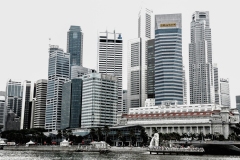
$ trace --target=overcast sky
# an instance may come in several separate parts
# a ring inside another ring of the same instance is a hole
[[[0,0],[0,18],[1,22],[0,29],[0,44],[1,48],[0,53],[0,68],[1,72],[0,83],[0,91],[5,90],[7,79],[15,79],[20,81],[27,80],[35,81],[39,79],[47,79],[48,63],[48,51],[49,43],[53,45],[58,45],[66,51],[67,39],[67,31],[71,25],[80,25],[84,34],[83,49],[83,66],[95,69],[97,68],[97,32],[107,30],[122,33],[123,41],[123,88],[127,90],[127,48],[128,40],[137,38],[137,21],[141,3],[137,0],[55,0],[44,1],[37,0]],[[183,60],[186,67],[187,81],[189,83],[188,74],[188,46],[190,42],[190,27],[191,17],[194,11],[209,11],[210,17],[210,26],[212,30],[212,40],[213,62],[218,64],[219,70],[219,76],[222,78],[229,78],[232,107],[235,107],[235,96],[240,94],[240,75],[238,71],[240,69],[239,42],[240,34],[239,30],[240,22],[239,18],[240,12],[237,0],[223,0],[219,1],[209,0],[144,0],[144,3],[152,10],[154,14],[161,14],[182,13],[182,34]]]

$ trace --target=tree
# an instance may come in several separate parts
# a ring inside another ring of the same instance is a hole
[[[135,133],[133,129],[131,129],[129,133],[131,142],[131,146],[132,145],[134,140],[135,140]]]
[[[99,126],[96,131],[97,137],[98,137],[98,141],[100,141],[100,137],[102,136],[102,130]]]
[[[119,141],[122,141],[122,134],[120,130],[117,130],[116,136],[117,136]]]
[[[148,136],[146,132],[145,133],[145,128],[142,128],[140,134],[140,135],[142,139],[142,145],[146,145],[148,141]]]
[[[105,134],[105,143],[107,141],[107,137],[109,132],[110,132],[110,130],[108,126],[104,126],[103,131]]]
[[[90,131],[90,133],[92,141],[94,140],[95,131],[94,128],[91,128]]]

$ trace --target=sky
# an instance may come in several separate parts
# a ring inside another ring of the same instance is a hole
[[[2,0],[0,3],[0,47],[0,91],[4,91],[6,87],[6,83],[9,79],[21,81],[30,80],[34,82],[40,79],[47,79],[48,69],[48,52],[49,44],[58,46],[66,51],[67,41],[67,32],[72,24],[80,26],[84,34],[83,43],[83,66],[88,68],[97,69],[97,36],[98,32],[107,31],[115,31],[122,34],[123,40],[123,89],[127,89],[127,64],[128,40],[137,38],[138,21],[138,16],[142,3],[138,0],[56,0],[51,0],[47,1],[37,0],[34,1],[30,0]],[[190,24],[192,14],[196,11],[209,11],[210,17],[210,27],[212,31],[212,42],[213,62],[218,64],[219,72],[219,78],[229,78],[230,87],[231,105],[235,108],[235,96],[240,94],[240,74],[237,73],[240,68],[239,42],[240,34],[239,29],[240,23],[239,18],[240,12],[237,0],[223,0],[219,1],[209,0],[145,0],[141,1],[150,9],[153,10],[153,14],[163,14],[182,13],[182,45],[183,63],[186,67],[186,73],[187,83],[189,82],[188,75],[188,57],[190,38]]]

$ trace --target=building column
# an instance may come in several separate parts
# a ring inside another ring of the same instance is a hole
[[[160,130],[162,134],[163,131],[163,127],[162,126]]]
[[[166,133],[168,133],[168,125],[167,128]]]
[[[193,133],[192,126],[190,126],[190,133]]]
[[[180,132],[180,127],[178,125],[178,131],[177,131],[180,135],[181,130]]]
[[[205,126],[203,126],[203,134],[205,135],[206,134],[205,130]]]
[[[151,138],[152,135],[152,127],[149,127],[149,132]]]
[[[212,129],[210,125],[210,134],[212,134]]]
[[[198,125],[197,128],[197,133],[199,133],[198,130]]]

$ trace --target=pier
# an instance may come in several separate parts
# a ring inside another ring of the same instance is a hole
[[[205,152],[203,148],[167,148],[169,147],[163,148],[164,147],[160,147],[156,148],[150,148],[149,150],[150,154],[154,153],[159,154],[164,154],[162,155],[169,154],[177,154],[175,155],[181,154],[186,155],[184,154],[193,155],[203,155]]]

